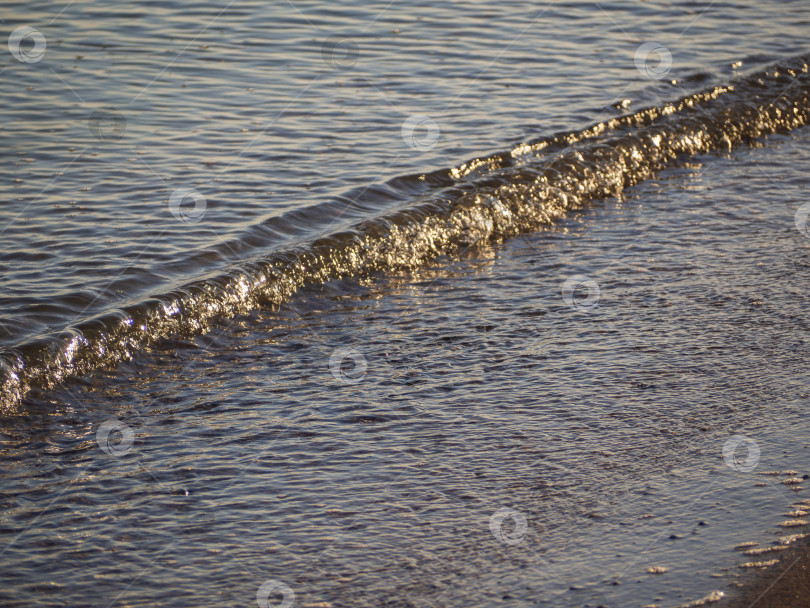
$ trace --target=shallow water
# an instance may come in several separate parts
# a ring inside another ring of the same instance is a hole
[[[241,292],[259,281],[276,281],[270,300],[285,299],[299,279],[269,279],[244,264],[302,246],[388,212],[455,196],[438,190],[458,183],[457,174],[445,170],[489,154],[521,150],[515,145],[564,130],[573,131],[648,105],[656,106],[760,66],[804,51],[808,12],[803,3],[628,3],[500,4],[380,5],[340,7],[311,3],[277,5],[255,2],[223,5],[138,3],[123,12],[119,3],[76,2],[55,14],[47,4],[11,5],[8,28],[37,27],[17,45],[23,62],[10,53],[3,60],[5,119],[0,133],[8,156],[0,171],[6,197],[1,257],[4,291],[0,304],[0,348],[6,349],[0,373],[12,406],[28,390],[130,355],[170,332],[204,331],[206,311],[227,314],[243,305]],[[642,44],[659,49],[638,54]],[[132,328],[120,337],[122,324]]]
[[[27,415],[7,420],[4,464],[6,559],[3,588],[7,603],[140,605],[246,605],[265,580],[281,580],[295,590],[297,605],[515,605],[606,606],[678,605],[730,587],[743,560],[732,548],[743,541],[769,542],[790,531],[778,527],[793,500],[804,495],[761,471],[807,471],[807,345],[805,272],[810,242],[792,226],[803,174],[810,166],[807,128],[791,136],[771,138],[763,148],[700,158],[636,188],[626,197],[584,211],[551,228],[459,260],[446,260],[415,273],[328,284],[279,309],[238,319],[193,342],[174,343],[83,385],[71,384],[29,404]],[[762,452],[753,472],[734,471],[722,461],[723,444],[735,433],[753,438]],[[597,306],[577,311],[560,294],[565,277],[586,272],[601,288]],[[489,529],[493,513],[506,507],[524,514],[529,529],[516,545],[497,540]],[[134,432],[131,448],[110,439],[111,455],[100,450],[96,432],[108,420],[120,420]],[[362,368],[347,359],[342,368],[329,361],[343,349],[352,349]],[[664,575],[647,574],[649,566],[669,568]]]
[[[265,581],[282,581],[295,595],[295,605],[427,605],[676,606],[732,587],[744,560],[732,547],[747,540],[765,546],[793,530],[778,527],[803,491],[781,481],[807,474],[806,272],[810,242],[794,225],[796,210],[807,200],[808,128],[720,153],[680,159],[663,172],[604,201],[571,210],[501,244],[475,242],[433,262],[302,286],[292,298],[161,341],[122,364],[28,394],[1,421],[3,605],[252,605]],[[229,8],[197,37],[224,5],[133,9],[133,19],[112,18],[121,6],[78,3],[42,29],[49,43],[42,62],[26,64],[7,57],[7,147],[8,224],[3,238],[6,347],[54,335],[68,325],[226,271],[229,263],[256,260],[368,219],[433,200],[437,188],[459,188],[452,173],[402,177],[447,168],[562,130],[574,131],[645,105],[658,106],[747,70],[804,51],[808,9],[796,4],[567,4],[541,8],[528,5],[343,8],[296,4],[299,11],[250,4]],[[674,61],[666,79],[647,79],[633,64],[633,53],[646,38],[668,46]],[[400,135],[403,121],[416,112],[433,116],[442,134],[431,149],[413,150]],[[195,223],[173,218],[167,200],[176,187],[195,187],[206,197],[205,214]],[[761,451],[754,471],[735,470],[723,461],[723,447],[732,435],[747,435]],[[468,180],[481,192],[490,179],[519,190],[534,155],[510,168],[474,171]],[[87,114],[99,107],[116,110],[125,120],[101,143],[88,127]],[[350,35],[350,69],[323,55],[323,37]],[[19,7],[9,26],[51,20]],[[69,107],[62,77],[86,100]],[[498,526],[504,507],[518,512]],[[580,275],[578,291],[565,282]]]

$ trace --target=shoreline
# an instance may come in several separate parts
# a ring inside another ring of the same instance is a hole
[[[743,586],[734,591],[730,591],[723,602],[719,605],[725,608],[806,608],[810,603],[810,536],[805,536],[780,555],[778,563],[771,567],[751,572],[739,579]]]

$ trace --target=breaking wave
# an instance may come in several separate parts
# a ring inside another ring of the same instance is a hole
[[[77,324],[60,335],[21,345],[0,355],[0,408],[18,408],[30,390],[50,387],[69,376],[82,375],[98,367],[117,363],[161,339],[203,333],[215,320],[287,300],[302,286],[342,277],[391,270],[415,268],[441,254],[449,254],[539,228],[590,201],[618,195],[681,158],[752,143],[763,136],[807,125],[810,118],[810,55],[801,55],[727,84],[685,96],[679,100],[599,123],[580,131],[563,133],[522,144],[511,150],[424,175],[399,177],[384,186],[406,201],[402,208],[300,246],[247,261],[215,276]]]

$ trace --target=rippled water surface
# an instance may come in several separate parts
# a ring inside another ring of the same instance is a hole
[[[3,54],[2,191],[0,338],[7,377],[20,362],[51,360],[23,400],[9,393],[0,431],[0,596],[4,605],[143,606],[253,605],[267,580],[286,584],[265,595],[271,605],[324,606],[678,606],[734,587],[743,563],[777,558],[734,552],[743,541],[765,549],[801,527],[780,527],[801,508],[808,456],[806,284],[810,241],[794,225],[808,187],[810,135],[802,120],[807,111],[807,69],[764,83],[765,101],[725,87],[703,106],[667,110],[669,102],[805,52],[810,12],[803,2],[328,5],[317,3],[75,3],[9,5],[2,14],[5,37],[19,26],[36,27],[48,46]],[[297,278],[227,318],[197,316],[219,293],[237,298],[291,269]],[[644,117],[586,136],[582,129],[648,106],[669,122],[647,127]],[[725,444],[737,434],[760,453],[755,469],[722,457]],[[153,333],[148,344],[126,336],[106,360],[110,319]],[[517,145],[562,131],[597,139],[566,151],[567,141],[521,152]],[[729,99],[775,121],[773,129],[752,129]],[[184,320],[179,332],[161,334],[153,310]],[[544,221],[520,222],[521,201],[534,197]],[[326,273],[319,254],[340,250],[344,273]],[[67,377],[71,355],[95,351],[79,377]],[[636,64],[637,49],[655,42],[657,60]],[[388,229],[412,248],[386,250]]]
[[[19,62],[9,52],[3,55],[3,188],[1,344],[8,347],[51,335],[97,314],[168,291],[236,261],[318,233],[333,232],[386,207],[411,204],[410,193],[374,185],[399,176],[454,166],[471,158],[564,129],[577,129],[642,105],[675,98],[740,71],[804,51],[809,17],[804,2],[668,3],[387,3],[340,6],[316,2],[132,3],[78,1],[60,6],[33,2],[5,5],[5,32],[20,26],[36,27],[47,42],[45,53],[36,63]],[[651,79],[636,68],[634,54],[646,40],[669,48],[673,64],[665,79]],[[430,150],[410,148],[402,135],[402,123],[415,114],[434,119],[441,135]],[[194,188],[205,198],[205,214],[195,223],[176,220],[168,203],[177,188]],[[347,200],[366,194],[364,204],[346,209]],[[299,212],[282,225],[272,219],[293,210]]]

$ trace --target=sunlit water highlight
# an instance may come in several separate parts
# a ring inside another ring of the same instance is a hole
[[[279,579],[295,591],[297,605],[680,605],[732,587],[737,564],[765,562],[796,520],[807,453],[805,342],[807,239],[794,225],[806,192],[808,95],[805,7],[800,3],[645,6],[637,3],[410,7],[238,6],[144,6],[122,21],[119,5],[77,3],[56,18],[50,7],[16,6],[8,29],[32,23],[48,37],[48,50],[37,64],[4,59],[8,120],[0,131],[16,161],[5,165],[4,295],[3,548],[4,605],[251,605],[263,582]],[[761,460],[753,471],[734,470],[723,461],[723,446],[737,433],[756,440]],[[639,70],[633,55],[646,39],[671,50],[674,65],[663,75]],[[507,507],[526,517],[526,535],[492,534],[492,516]],[[402,129],[412,115],[434,119],[440,136],[408,142]],[[591,301],[564,287],[573,276],[599,288]],[[323,52],[333,35],[355,42],[343,58]],[[203,194],[203,206],[172,207],[177,190]],[[732,548],[745,541],[759,542],[743,557]]]

